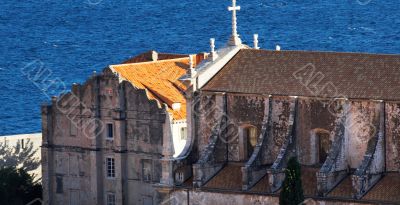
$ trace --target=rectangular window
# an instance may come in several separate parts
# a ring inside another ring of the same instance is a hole
[[[181,140],[187,140],[187,128],[186,127],[182,127],[180,132]]]
[[[107,126],[107,139],[113,139],[113,124],[112,123],[108,123]]]
[[[63,177],[61,176],[56,176],[56,193],[61,194],[63,193]]]
[[[107,176],[109,178],[115,178],[115,159],[110,157],[108,158],[106,158],[106,162]]]
[[[116,197],[114,193],[107,193],[107,203],[105,204],[110,205],[115,205],[116,203]]]
[[[143,159],[142,162],[142,177],[143,181],[148,182],[150,182],[152,179],[152,161],[150,160]]]
[[[25,149],[25,146],[24,139],[21,139],[21,148],[24,149]]]
[[[71,137],[75,137],[77,134],[77,125],[71,122],[70,125],[70,135]]]

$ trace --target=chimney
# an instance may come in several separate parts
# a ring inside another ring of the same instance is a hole
[[[194,67],[194,62],[193,55],[189,55],[189,68],[191,71]]]
[[[158,59],[158,53],[156,51],[152,51],[152,61],[157,61]]]
[[[172,104],[172,109],[176,111],[180,110],[181,108],[181,103],[177,102],[176,102]]]
[[[189,72],[189,77],[192,78],[196,75],[196,70],[194,66],[195,63],[194,58],[195,57],[197,56],[195,55],[189,55],[189,67],[190,65]]]
[[[276,51],[280,51],[281,50],[281,46],[277,45],[276,46]]]
[[[210,41],[210,47],[211,49],[210,56],[211,54],[210,58],[211,56],[212,61],[216,61],[215,60],[218,56],[215,50],[215,38],[211,38]]]
[[[258,34],[254,34],[253,36],[254,42],[254,49],[260,49],[260,47],[258,45]]]

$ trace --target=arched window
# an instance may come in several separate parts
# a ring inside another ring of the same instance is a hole
[[[330,137],[329,133],[321,132],[319,133],[317,133],[317,134],[319,141],[319,163],[322,164],[324,163],[329,153],[331,145],[331,142],[329,138]]]
[[[251,156],[257,143],[257,128],[254,126],[250,125],[246,125],[246,126],[241,127],[240,136],[239,142],[240,142],[239,148],[240,156],[239,156],[241,161],[247,161]]]
[[[316,161],[316,163],[323,164],[328,156],[331,146],[332,143],[330,139],[330,135],[329,131],[322,129],[315,129],[313,130],[315,146],[314,153]]]

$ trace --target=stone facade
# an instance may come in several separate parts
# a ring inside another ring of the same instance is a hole
[[[225,192],[219,192],[205,191],[201,192],[191,191],[175,191],[169,201],[164,201],[166,205],[167,202],[172,205],[191,204],[201,205],[206,204],[232,205],[268,205],[279,204],[279,197],[275,196],[268,195],[252,194],[241,194]],[[337,200],[336,201],[322,200],[318,200],[309,198],[305,200],[304,205],[341,205],[346,202]],[[348,205],[371,205],[375,203],[352,202],[350,203],[346,203]]]
[[[191,58],[178,58],[174,61],[163,61],[158,66],[152,63],[112,66],[101,74],[92,76],[84,85],[73,85],[72,92],[53,99],[52,104],[42,106],[43,132],[43,144],[42,148],[44,199],[47,204],[222,204],[277,204],[288,160],[295,156],[301,164],[304,195],[308,198],[304,204],[395,204],[400,202],[400,183],[388,186],[391,181],[400,177],[400,142],[399,138],[400,112],[400,97],[397,93],[400,56],[342,53],[290,51],[272,51],[252,49],[239,41],[215,51],[215,39],[211,39],[211,54],[207,60],[202,61],[206,55],[196,55],[196,62]],[[359,67],[364,68],[361,78],[356,77]],[[382,78],[376,78],[376,70],[380,70]],[[167,73],[175,66],[177,73]],[[152,51],[153,61],[158,61],[156,55]],[[178,143],[182,152],[176,153]],[[176,143],[178,138],[185,141]]]
[[[273,170],[280,167],[275,163],[283,163],[281,168],[285,167],[286,153],[290,156],[296,156],[307,171],[307,167],[313,167],[313,183],[306,181],[302,183],[315,185],[305,188],[319,190],[313,195],[305,195],[309,197],[326,196],[326,199],[318,199],[315,204],[374,204],[370,200],[362,201],[362,197],[378,182],[385,172],[400,171],[396,166],[395,155],[398,151],[391,151],[389,155],[384,152],[386,146],[390,150],[396,149],[396,144],[387,144],[391,135],[384,136],[382,130],[393,134],[397,128],[391,129],[386,126],[393,126],[397,115],[390,108],[397,108],[396,104],[365,100],[332,100],[304,97],[295,98],[288,96],[270,96],[250,94],[224,93],[215,93],[208,91],[200,91],[198,97],[199,111],[199,118],[192,125],[196,135],[194,145],[200,147],[194,155],[199,158],[191,161],[193,168],[193,186],[201,189],[189,189],[189,192],[177,191],[172,192],[172,199],[186,202],[190,200],[190,204],[208,204],[214,202],[220,204],[278,204],[276,192],[280,187],[281,181],[276,190],[272,188],[274,180],[282,180]],[[229,164],[235,164],[242,167],[242,178],[237,179],[238,183],[243,183],[243,190],[238,193],[235,187],[228,188],[221,183],[221,188],[210,190],[206,184],[219,176]],[[351,176],[353,183],[353,195],[349,198],[343,197],[341,203],[335,199],[329,198],[329,194],[343,179]],[[249,139],[244,139],[245,135],[242,129],[250,126],[255,127],[257,135],[257,143],[252,154],[248,155],[241,151]],[[291,123],[291,110],[295,110],[294,131],[292,138],[295,146],[291,149],[285,145]],[[256,173],[263,173],[253,183],[247,184],[255,175],[246,175],[246,166],[252,166]],[[264,184],[264,192],[255,194],[253,188],[261,183],[264,176],[270,177],[269,183]],[[322,136],[327,136],[326,145],[321,144]],[[325,150],[320,146],[329,146]],[[224,116],[226,121],[219,120]],[[216,124],[219,130],[215,133]],[[259,202],[253,201],[261,197]],[[384,121],[382,116],[388,116]],[[268,126],[262,125],[267,121]],[[268,106],[272,106],[269,113]],[[295,100],[298,106],[294,106]],[[358,203],[355,199],[360,199]]]
[[[160,181],[161,171],[160,160],[163,146],[163,127],[167,113],[164,109],[159,107],[156,101],[149,101],[144,90],[137,89],[130,83],[126,81],[120,82],[119,78],[107,69],[102,74],[92,76],[84,85],[74,85],[71,93],[53,99],[52,104],[43,106],[42,110],[43,128],[43,141],[42,152],[44,204],[106,204],[108,198],[115,198],[115,204],[154,204],[157,200],[157,195],[152,185]],[[113,159],[113,174],[109,177],[109,165],[108,159]],[[113,129],[111,135],[109,128]]]
[[[301,54],[315,58],[324,55],[326,61],[341,64],[344,57],[350,64],[352,56],[344,53],[336,54],[298,52],[262,51],[248,48],[244,44],[222,48],[216,58],[210,59],[196,67],[196,75],[192,76],[191,82],[199,82],[188,90],[191,109],[188,113],[189,147],[181,157],[170,159],[167,164],[170,169],[163,169],[163,180],[158,188],[163,197],[165,204],[178,204],[182,203],[195,204],[277,204],[279,192],[285,177],[284,171],[288,160],[292,157],[297,157],[302,167],[302,177],[305,196],[312,198],[305,204],[371,204],[382,203],[395,204],[400,202],[398,185],[386,186],[390,176],[400,176],[398,132],[400,108],[397,101],[400,97],[376,92],[374,98],[363,97],[351,90],[338,94],[332,82],[321,87],[313,83],[324,74],[305,71],[300,79],[296,65],[301,64]],[[379,56],[364,54],[358,54],[374,62],[380,58],[395,57],[400,62],[399,56]],[[286,81],[275,82],[271,75],[279,79],[282,74],[287,77]],[[361,83],[352,86],[361,89],[368,89]],[[283,73],[281,69],[292,69]],[[294,63],[293,56],[299,57]],[[376,187],[387,186],[384,190]],[[359,66],[370,66],[366,63]],[[333,86],[326,91],[327,86]],[[317,94],[316,89],[322,89]]]

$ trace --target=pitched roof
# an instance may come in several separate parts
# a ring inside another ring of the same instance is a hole
[[[178,79],[186,73],[186,71],[189,67],[189,57],[179,58],[146,62],[115,65],[109,66],[124,79],[132,83],[133,86],[140,89],[146,89],[149,99],[157,100],[160,103],[164,103],[168,105],[168,111],[173,114],[174,120],[186,119],[186,102],[183,93],[187,88],[187,86],[180,82]],[[172,109],[172,103],[181,103],[181,108],[177,110]]]
[[[280,95],[320,97],[342,97],[362,99],[400,100],[400,55],[388,55],[349,53],[321,52],[299,51],[277,51],[246,49],[242,49],[225,65],[223,69],[212,78],[201,90],[228,92],[271,94]]]
[[[242,175],[241,166],[239,165],[232,164],[228,164],[219,172],[203,186],[207,188],[218,189],[241,191],[242,187],[242,183],[241,178],[242,180]]]
[[[131,58],[123,62],[122,64],[126,64],[142,62],[153,61],[153,52],[156,52],[154,51],[147,51]],[[188,56],[189,55],[180,54],[162,53],[157,53],[157,56],[158,60],[165,60],[170,59],[183,58]]]
[[[352,179],[351,175],[348,175],[329,193],[328,194],[329,197],[336,198],[346,198],[350,199],[353,198],[353,192]]]
[[[399,203],[400,201],[400,173],[396,172],[391,172],[393,173],[387,173],[368,193],[361,199],[365,200],[384,201],[391,202],[395,202]]]

